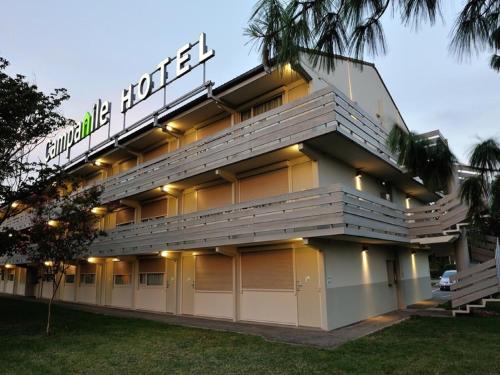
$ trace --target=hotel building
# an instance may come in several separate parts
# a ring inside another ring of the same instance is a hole
[[[299,66],[269,71],[259,66],[125,135],[112,144],[95,151],[68,167],[73,174],[83,177],[87,186],[99,184],[103,187],[100,227],[109,234],[94,241],[88,258],[75,260],[57,293],[58,300],[129,309],[241,321],[333,329],[404,307],[431,296],[428,256],[434,243],[449,244],[442,231],[456,224],[456,220],[438,229],[421,215],[432,207],[434,217],[443,200],[404,170],[385,144],[392,126],[407,127],[391,95],[373,64],[340,57],[333,72],[312,68],[306,60]],[[0,282],[0,292],[45,298],[52,294],[51,275],[46,274],[46,267],[35,267],[25,260],[15,257],[4,259]],[[29,214],[23,213],[3,224],[18,227],[29,225]]]

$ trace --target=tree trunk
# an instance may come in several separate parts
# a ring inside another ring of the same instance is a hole
[[[51,316],[52,304],[58,289],[61,281],[64,274],[64,272],[61,272],[59,276],[57,281],[56,282],[56,277],[54,277],[53,288],[52,296],[51,297],[48,304],[48,313],[47,317],[46,334],[47,336],[50,335],[51,323]]]

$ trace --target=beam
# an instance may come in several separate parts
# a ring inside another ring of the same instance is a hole
[[[233,257],[237,255],[237,248],[234,246],[221,246],[215,248],[215,252],[226,256]]]
[[[298,150],[307,156],[312,160],[317,161],[320,157],[321,153],[310,146],[304,143],[299,143],[298,146]]]
[[[215,172],[215,174],[228,182],[237,182],[237,178],[235,174],[226,170],[222,169],[216,169]]]
[[[120,204],[128,207],[136,208],[140,208],[141,206],[139,201],[131,199],[121,199],[120,202]]]

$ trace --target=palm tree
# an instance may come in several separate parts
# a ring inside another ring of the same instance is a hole
[[[460,193],[461,200],[469,206],[468,219],[472,230],[481,234],[488,234],[496,236],[500,236],[500,146],[496,140],[490,138],[475,145],[472,149],[469,160],[470,167],[477,173],[474,176],[468,177],[461,186]]]
[[[272,64],[283,66],[289,62],[293,67],[299,62],[302,55],[307,55],[313,65],[331,70],[335,68],[335,56],[347,54],[362,60],[366,52],[374,56],[385,53],[387,48],[382,19],[389,17],[394,18],[402,24],[417,29],[420,25],[428,23],[432,25],[442,18],[441,7],[449,1],[439,0],[372,0],[368,1],[322,0],[299,1],[295,0],[257,0],[245,32],[261,54],[262,63],[266,66]],[[467,0],[460,3],[460,10],[452,22],[453,26],[450,31],[450,49],[459,59],[468,57],[476,52],[491,52],[490,67],[500,72],[500,27],[499,29],[500,0]]]
[[[408,133],[401,129],[398,125],[394,125],[389,135],[387,143],[390,151],[398,155],[398,164],[403,166],[415,177],[420,177],[427,188],[432,191],[448,192],[450,183],[453,177],[454,171],[454,166],[457,160],[449,148],[446,142],[438,137],[435,142],[424,138],[417,134],[412,132]]]

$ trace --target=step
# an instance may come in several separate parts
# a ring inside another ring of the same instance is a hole
[[[470,314],[471,310],[474,309],[485,308],[487,303],[494,302],[500,302],[500,298],[482,298],[481,300],[481,304],[467,304],[463,310],[462,309],[456,310],[452,310],[452,313],[453,317],[457,317],[455,316],[460,315]]]

